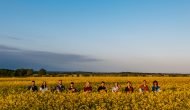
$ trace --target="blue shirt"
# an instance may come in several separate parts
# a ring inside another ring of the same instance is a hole
[[[155,92],[159,92],[160,88],[159,86],[152,86],[152,91]]]

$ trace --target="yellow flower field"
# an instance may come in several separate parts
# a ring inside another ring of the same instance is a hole
[[[48,110],[46,109],[55,110],[115,110],[174,110],[190,110],[190,77],[29,77],[27,78],[0,78],[0,110],[13,110],[11,109],[20,110]],[[46,81],[49,88],[54,87],[58,80],[63,80],[63,85],[68,89],[70,82],[75,82],[75,87],[81,92],[73,93],[66,93],[68,92],[58,93],[49,91],[45,93],[37,92],[33,92],[27,91],[27,87],[31,85],[31,80],[35,80],[38,87],[41,85],[42,81]],[[150,89],[154,80],[158,81],[162,91],[158,93],[148,92],[150,93],[139,93],[138,88],[142,84],[143,80],[147,80],[148,85]],[[84,93],[82,92],[84,85],[86,81],[90,81],[93,89],[93,93]],[[127,81],[131,81],[134,88],[134,93],[130,94],[125,93],[124,90]],[[105,80],[108,91],[107,93],[98,93],[97,89],[101,82]],[[119,93],[112,93],[110,89],[114,86],[114,82],[118,82],[122,88]]]

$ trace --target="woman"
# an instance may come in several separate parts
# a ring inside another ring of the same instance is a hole
[[[147,84],[147,82],[148,81],[144,80],[142,85],[139,87],[139,91],[142,93],[145,92],[149,92],[149,88]]]
[[[112,88],[112,92],[119,92],[120,87],[118,83],[116,82],[114,87]]]
[[[127,87],[125,87],[125,92],[128,93],[133,93],[134,91],[134,87],[133,89],[132,85],[130,81],[127,82]]]
[[[92,92],[92,88],[90,84],[90,82],[86,82],[84,89],[84,93],[85,92],[89,93]]]
[[[160,92],[161,91],[159,85],[158,87],[158,82],[156,80],[153,82],[152,91],[155,92]]]
[[[44,92],[48,90],[48,88],[46,82],[44,81],[41,86],[40,89],[40,91]]]

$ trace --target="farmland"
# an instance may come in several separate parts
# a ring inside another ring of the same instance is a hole
[[[73,110],[77,109],[86,110],[90,110],[88,109],[97,110],[115,110],[119,109],[123,110],[127,109],[131,110],[132,109],[145,109],[149,110],[154,109],[190,109],[190,87],[189,83],[190,81],[190,77],[27,77],[25,78],[0,78],[0,109],[5,110],[13,109],[24,110],[22,109],[29,110],[27,109],[40,110],[52,109],[56,110],[59,109],[66,110],[64,109]],[[68,88],[70,84],[70,82],[74,82],[76,87],[79,92],[75,93],[69,93],[65,91],[61,93],[53,92],[50,89],[56,86],[58,80],[62,80],[65,87]],[[139,93],[139,86],[142,84],[143,80],[147,80],[147,83],[150,89],[154,80],[158,81],[161,88],[161,92],[157,93],[151,92],[143,93]],[[48,87],[50,90],[45,93],[41,93],[40,91],[36,92],[31,92],[27,90],[27,88],[33,80],[35,81],[37,86],[39,87],[43,81],[47,82]],[[134,93],[130,94],[125,93],[124,90],[127,81],[131,81],[134,88]],[[92,93],[84,93],[83,90],[86,81],[90,81],[92,86]],[[97,90],[100,85],[101,81],[105,82],[108,92],[106,93],[98,93]],[[122,86],[120,92],[116,93],[112,93],[111,89],[116,81]]]

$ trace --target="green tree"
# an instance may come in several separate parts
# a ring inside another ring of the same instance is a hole
[[[29,76],[33,75],[33,70],[32,69],[28,69],[27,72],[27,76]]]
[[[44,69],[40,69],[38,73],[39,76],[46,75],[46,70]]]
[[[15,76],[21,76],[19,77],[26,76],[27,73],[27,69],[16,69],[15,72]]]

